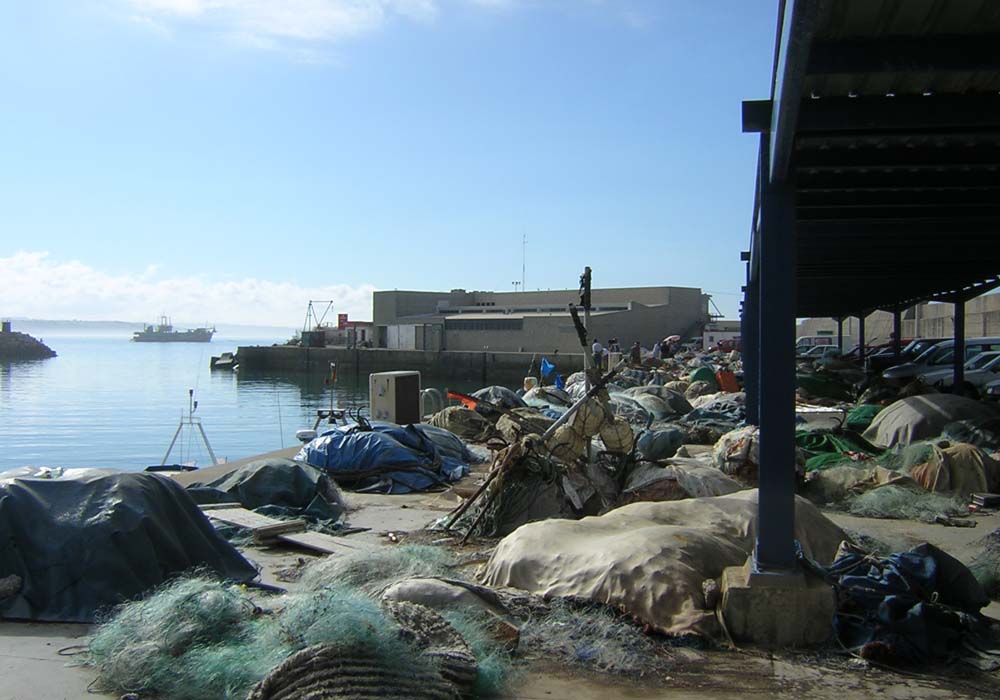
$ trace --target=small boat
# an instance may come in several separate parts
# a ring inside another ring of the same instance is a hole
[[[210,342],[216,330],[214,327],[210,328],[206,327],[191,329],[180,331],[174,329],[168,317],[161,316],[157,325],[145,325],[144,330],[134,332],[132,342]]]

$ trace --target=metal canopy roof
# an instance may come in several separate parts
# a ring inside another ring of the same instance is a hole
[[[1000,284],[1000,246],[995,236],[1000,233],[1000,2],[990,0],[784,0],[780,12],[771,100],[744,103],[744,131],[760,131],[768,139],[770,170],[761,176],[794,184],[798,316],[846,316],[883,308],[899,308],[926,299],[969,298]],[[759,220],[755,210],[750,274],[755,276],[759,261]]]

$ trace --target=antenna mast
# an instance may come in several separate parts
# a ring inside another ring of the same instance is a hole
[[[525,285],[526,245],[526,233],[522,233],[522,269],[521,292],[526,291]]]

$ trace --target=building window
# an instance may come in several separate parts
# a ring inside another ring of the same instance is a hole
[[[523,319],[517,319],[465,320],[447,320],[445,326],[446,331],[519,331],[523,329]]]

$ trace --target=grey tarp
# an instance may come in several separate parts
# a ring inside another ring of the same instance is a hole
[[[289,515],[303,516],[318,520],[338,520],[346,510],[338,490],[330,477],[321,470],[306,464],[287,459],[273,458],[251,462],[216,480],[206,483],[195,483],[187,487],[188,492],[197,503],[211,503],[236,502],[251,510],[267,506],[278,509]]]
[[[0,579],[15,575],[22,582],[16,593],[0,601],[0,616],[7,618],[91,623],[99,610],[139,596],[177,574],[197,567],[239,582],[253,581],[258,572],[214,528],[181,486],[168,477],[149,473],[124,473],[105,470],[22,470],[0,473]]]
[[[952,394],[930,394],[902,399],[890,405],[878,414],[863,435],[866,440],[881,447],[890,448],[900,445],[908,445],[917,441],[940,436],[947,425],[955,421],[966,420],[985,420],[1000,417],[1000,412],[994,407],[975,400]]]

